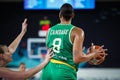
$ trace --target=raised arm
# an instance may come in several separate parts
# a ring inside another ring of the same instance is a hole
[[[87,55],[83,53],[83,48],[82,50],[84,39],[84,31],[80,28],[76,27],[72,30],[71,39],[73,43],[73,59],[76,64],[80,64],[79,63],[88,61],[93,58],[101,55],[102,54],[104,53],[97,54],[95,54],[101,52],[101,49],[95,51],[90,54]]]
[[[22,24],[22,29],[20,33],[15,39],[8,47],[11,54],[13,54],[18,46],[22,38],[26,32],[27,30],[27,19],[24,19],[24,22]]]

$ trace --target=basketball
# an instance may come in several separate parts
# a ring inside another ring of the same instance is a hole
[[[104,61],[101,57],[104,57],[104,55],[100,55],[102,56],[100,57],[98,57],[94,58],[87,62],[91,65],[98,65],[102,63]],[[101,47],[99,45],[95,45],[94,44],[93,49],[97,49]],[[89,51],[91,50],[90,48]],[[90,54],[89,52],[88,54]]]

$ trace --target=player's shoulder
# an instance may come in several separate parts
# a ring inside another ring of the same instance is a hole
[[[73,39],[76,38],[78,39],[82,39],[84,36],[84,32],[82,28],[75,26],[72,31],[71,35]]]
[[[73,32],[78,33],[83,33],[84,32],[82,28],[75,26],[74,25]]]

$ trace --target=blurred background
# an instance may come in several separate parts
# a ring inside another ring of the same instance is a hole
[[[85,38],[84,45],[86,47],[86,51],[89,46],[90,46],[92,42],[97,45],[103,45],[108,49],[107,53],[108,55],[103,63],[99,65],[94,66],[87,63],[83,63],[79,64],[78,76],[78,80],[120,80],[120,61],[119,63],[120,57],[119,48],[119,44],[120,38],[119,40],[120,12],[120,0],[0,0],[0,44],[4,44],[9,45],[17,36],[20,33],[23,20],[26,18],[28,19],[28,28],[27,32],[23,38],[16,51],[13,56],[13,61],[8,64],[7,67],[16,70],[19,66],[20,63],[23,62],[26,64],[27,69],[33,68],[34,67],[41,63],[44,59],[45,53],[46,55],[45,37],[47,30],[52,26],[60,22],[59,19],[59,10],[60,6],[64,3],[71,3],[75,10],[75,17],[72,22],[72,24],[82,28],[84,30],[85,34]],[[39,79],[41,71],[36,75],[30,79],[35,80]]]

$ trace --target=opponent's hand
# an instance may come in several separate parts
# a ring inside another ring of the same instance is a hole
[[[20,32],[26,33],[27,29],[27,24],[28,26],[27,22],[27,18],[25,18],[23,23],[22,24],[22,31]]]
[[[48,49],[47,52],[46,57],[45,55],[45,60],[43,61],[48,62],[49,62],[49,60],[53,57],[53,53],[52,49]]]

